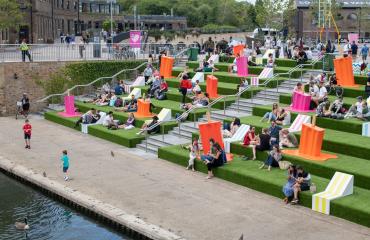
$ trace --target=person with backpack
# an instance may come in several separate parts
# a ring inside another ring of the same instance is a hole
[[[207,166],[208,172],[207,179],[210,179],[214,177],[212,169],[222,166],[227,161],[226,159],[226,155],[224,151],[221,147],[215,140],[211,138],[209,141],[210,141],[210,152],[206,155],[201,155],[201,158]]]

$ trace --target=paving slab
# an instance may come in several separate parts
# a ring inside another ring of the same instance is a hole
[[[206,180],[204,174],[188,171],[179,166],[157,158],[151,154],[146,154],[142,151],[135,149],[129,149],[41,119],[31,118],[31,123],[33,127],[32,146],[31,150],[24,149],[22,127],[23,121],[10,118],[0,118],[0,155],[16,164],[37,173],[46,172],[48,179],[86,195],[101,202],[115,207],[146,222],[167,230],[185,239],[237,240],[243,232],[245,239],[303,239],[307,240],[328,239],[370,239],[370,229],[335,217],[320,214],[303,207],[286,205],[281,200],[253,190],[218,179]],[[71,161],[70,172],[71,181],[65,182],[60,166],[60,154],[63,149],[68,149]],[[113,150],[114,156],[110,155]]]

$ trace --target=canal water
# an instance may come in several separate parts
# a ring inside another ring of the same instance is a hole
[[[129,238],[108,228],[85,216],[54,200],[49,198],[32,188],[14,180],[0,172],[0,240],[45,240],[49,239],[56,240],[120,240]],[[26,216],[31,229],[27,231],[17,230],[14,225],[17,221],[23,221]]]

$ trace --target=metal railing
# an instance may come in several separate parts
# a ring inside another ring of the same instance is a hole
[[[63,97],[67,95],[73,95],[78,96],[81,94],[90,94],[91,92],[96,90],[98,85],[101,86],[108,82],[113,82],[117,81],[117,77],[119,76],[126,75],[131,75],[127,78],[131,79],[135,79],[138,75],[139,70],[143,68],[147,65],[147,62],[142,63],[136,67],[131,69],[124,69],[109,77],[102,77],[98,78],[91,82],[86,84],[76,85],[68,89],[62,93],[58,93],[49,95],[43,98],[36,101],[36,103],[44,103],[50,100],[51,99],[57,98],[61,98],[61,103],[63,103]],[[134,78],[131,78],[132,73],[134,76]],[[53,100],[51,103],[53,104]]]
[[[106,83],[110,81],[112,86],[112,83],[117,81],[117,78],[120,77],[125,79],[129,79],[134,80],[139,74],[140,69],[144,68],[147,63],[146,61],[134,68],[130,69],[124,69],[120,71],[109,77],[101,77],[96,79],[89,83],[85,84],[76,85],[68,89],[62,93],[58,93],[49,95],[43,98],[36,101],[36,103],[44,103],[50,99],[59,98],[57,102],[63,103],[63,97],[66,95],[73,95],[78,96],[81,94],[89,94],[97,89],[97,86],[102,86]],[[184,49],[174,56],[175,62],[184,55],[186,54],[188,49]],[[55,101],[51,101],[52,105]],[[152,63],[157,65],[157,62]]]
[[[212,111],[212,106],[222,101],[224,102],[223,106],[224,116],[226,113],[226,100],[229,98],[237,98],[237,108],[239,112],[240,106],[240,98],[243,94],[249,90],[251,90],[251,99],[253,99],[253,89],[251,85],[248,85],[247,87],[239,91],[235,94],[231,95],[224,95],[217,98],[206,106],[198,107],[194,106],[181,114],[181,115],[174,120],[161,121],[151,126],[144,129],[145,135],[145,150],[147,153],[148,147],[148,131],[152,130],[157,127],[165,123],[172,122],[177,122],[178,126],[179,136],[181,133],[181,124],[182,120],[187,118],[190,114],[194,114],[193,118],[194,126],[195,128],[197,119],[196,116],[196,110],[208,108],[208,111],[211,117]],[[321,57],[310,63],[306,64],[301,64],[296,66],[285,73],[280,73],[274,74],[272,78],[270,78],[263,83],[257,87],[264,86],[265,88],[265,99],[266,97],[266,91],[267,87],[270,82],[276,81],[276,87],[278,92],[279,81],[279,77],[286,75],[291,79],[291,74],[297,70],[301,69],[301,80],[302,82],[303,68],[307,66],[312,66],[312,68],[323,58]],[[164,134],[165,130],[162,126],[162,139],[164,142]]]
[[[23,55],[19,44],[0,44],[0,62],[15,62],[28,61],[32,60],[33,62],[52,61],[82,61],[105,60],[117,60],[140,59],[147,59],[150,53],[155,59],[162,51],[166,51],[168,54],[174,56],[188,47],[184,44],[167,44],[143,43],[140,48],[131,48],[128,43],[117,43],[111,44],[103,42],[99,43],[87,43],[41,44],[28,44],[30,57],[29,59],[27,55]]]

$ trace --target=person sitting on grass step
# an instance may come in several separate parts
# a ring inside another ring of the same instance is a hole
[[[240,126],[241,125],[239,117],[238,119],[236,116],[230,124],[225,124],[225,127],[223,131],[223,137],[227,138],[231,138],[236,133]]]
[[[108,127],[106,128],[111,129],[113,130],[118,129],[118,123],[114,120],[113,113],[111,110],[105,117],[103,121],[103,124],[101,125]]]
[[[135,134],[139,135],[145,132],[149,133],[147,134],[152,134],[159,133],[160,131],[160,126],[158,125],[156,126],[152,129],[150,129],[150,128],[158,123],[159,119],[157,116],[153,116],[152,119],[152,120],[149,124],[145,124],[145,122],[141,128],[141,130],[137,133]]]
[[[129,130],[135,128],[135,118],[133,113],[129,113],[128,120],[127,118],[126,123],[123,124],[118,126],[119,129]]]
[[[264,128],[261,133],[256,140],[256,144],[252,146],[253,157],[252,160],[255,160],[256,158],[256,150],[261,151],[263,151],[270,150],[271,146],[271,137],[268,133],[268,129],[266,128]]]
[[[287,170],[287,175],[288,175],[287,179],[287,183],[283,186],[283,192],[285,196],[286,197],[282,200],[287,204],[289,201],[289,200],[293,198],[294,194],[294,188],[293,188],[296,182],[297,176],[297,170],[295,166],[296,165],[290,165]]]
[[[271,169],[271,167],[279,167],[279,162],[282,158],[282,154],[280,149],[278,145],[274,145],[272,151],[270,151],[270,152],[267,159],[260,167],[260,169],[262,169],[266,166],[268,166],[268,171],[272,170]]]
[[[302,191],[306,191],[310,190],[311,180],[311,176],[308,172],[304,171],[304,170],[301,166],[297,166],[297,178],[295,183],[293,187],[294,197],[291,203],[293,204],[297,204],[299,201],[299,193]]]
[[[137,99],[134,97],[136,96],[132,94],[131,96],[131,100],[125,103],[126,105],[124,107],[120,108],[115,108],[116,111],[131,112],[136,112],[137,110]]]
[[[84,114],[77,120],[75,124],[75,128],[77,128],[81,123],[84,124],[91,124],[95,123],[100,119],[100,115],[99,112],[101,111],[98,111],[94,108],[92,108]]]
[[[211,138],[209,141],[210,141],[210,149],[209,153],[205,155],[201,155],[201,160],[207,165],[208,173],[207,179],[211,179],[214,176],[213,173],[212,169],[223,165],[226,161],[226,155],[222,148],[221,147],[215,140]]]
[[[276,121],[272,121],[271,124],[271,125],[268,131],[269,131],[269,135],[271,136],[271,145],[274,145],[279,143],[279,133],[282,128],[276,124]]]
[[[244,137],[243,144],[244,146],[255,145],[258,143],[258,138],[255,134],[255,127],[251,127],[249,131],[248,131]]]
[[[294,133],[290,133],[288,129],[284,128],[286,129],[282,129],[279,133],[279,146],[281,150],[283,147],[294,148],[298,146],[298,141]]]
[[[268,124],[270,121],[275,120],[276,120],[278,114],[280,110],[279,105],[278,107],[278,103],[274,103],[272,107],[272,111],[270,112],[266,112],[265,114],[260,121],[263,122],[266,118],[268,121],[267,120]]]

